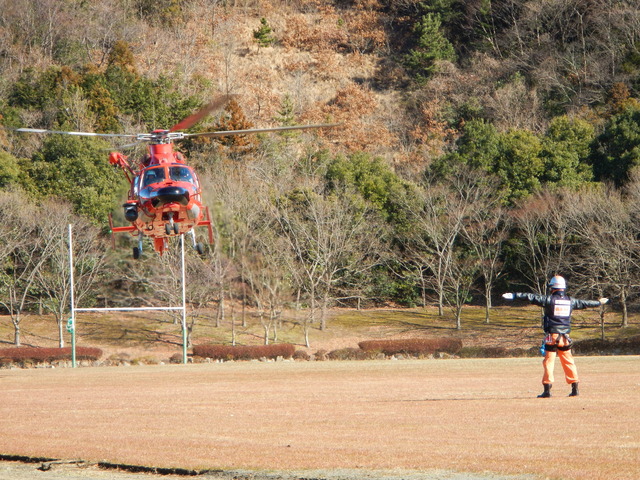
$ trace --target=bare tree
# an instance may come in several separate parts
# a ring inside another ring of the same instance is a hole
[[[409,262],[414,265],[423,281],[423,304],[426,290],[430,285],[436,292],[439,315],[444,315],[443,309],[446,299],[446,285],[455,257],[455,246],[462,232],[464,213],[460,208],[459,202],[451,195],[447,188],[441,185],[425,186],[418,191],[418,197],[415,203],[407,206],[412,222],[415,226],[406,239],[405,244]]]
[[[568,214],[573,215],[575,232],[582,240],[580,254],[574,266],[578,277],[585,278],[585,287],[602,295],[603,290],[613,291],[622,308],[622,327],[628,326],[628,306],[633,289],[638,289],[638,276],[640,272],[640,257],[638,253],[640,246],[637,236],[638,226],[634,223],[632,214],[637,206],[634,191],[638,186],[632,181],[627,202],[615,189],[588,190],[575,195],[568,204]]]
[[[271,331],[273,330],[273,341],[278,342],[278,326],[285,299],[290,298],[291,290],[290,276],[286,263],[291,254],[287,238],[280,237],[275,233],[273,223],[266,221],[256,233],[252,243],[251,254],[243,270],[250,285],[252,295],[258,308],[258,313],[264,332],[264,343],[268,344]]]
[[[527,200],[519,208],[512,212],[514,225],[517,229],[516,237],[519,241],[518,257],[515,259],[518,263],[519,270],[527,281],[528,286],[538,293],[544,293],[546,289],[546,283],[550,277],[568,268],[566,260],[570,242],[570,218],[560,207],[564,204],[562,196],[558,193],[552,193],[545,191]]]
[[[311,305],[311,322],[316,319],[318,300],[320,303],[320,330],[326,329],[326,310],[330,302],[332,287],[349,273],[366,271],[376,264],[380,250],[381,229],[376,222],[372,220],[372,213],[366,208],[356,205],[346,192],[324,196],[306,189],[292,193],[288,198],[280,199],[276,207],[280,233],[286,238],[294,253],[295,264],[291,264],[292,272],[296,272],[297,277],[308,294]]]
[[[51,245],[50,253],[42,268],[37,271],[36,281],[38,290],[46,309],[54,315],[57,325],[59,347],[64,347],[64,320],[70,309],[70,277],[68,239],[68,225],[73,223],[74,281],[74,296],[77,303],[82,303],[89,295],[91,289],[104,273],[106,255],[104,245],[97,228],[84,219],[73,214],[70,206],[57,200],[48,200],[44,205],[47,215],[40,219],[42,235],[46,243]]]
[[[25,201],[18,195],[13,195],[14,205],[4,203],[4,207],[14,208],[24,214],[15,218],[18,228],[16,241],[11,242],[12,250],[5,250],[5,255],[0,274],[2,278],[0,285],[0,303],[7,311],[14,328],[14,345],[21,346],[21,324],[26,310],[30,303],[34,301],[33,295],[37,277],[48,259],[54,246],[47,239],[39,220],[47,216],[48,212],[42,207],[38,207]],[[14,216],[7,212],[9,217]]]
[[[463,226],[464,237],[478,260],[480,272],[482,276],[485,302],[485,322],[490,323],[490,311],[492,307],[492,294],[495,283],[502,271],[504,264],[502,260],[503,246],[508,238],[511,225],[511,220],[502,204],[502,198],[496,186],[492,184],[492,179],[483,175],[479,171],[470,172],[471,179],[469,194],[470,207]]]

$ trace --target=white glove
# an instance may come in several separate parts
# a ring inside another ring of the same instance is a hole
[[[505,299],[508,300],[513,300],[514,298],[514,294],[512,293],[505,293],[501,296]]]
[[[602,298],[600,298],[599,301],[601,304],[602,305],[603,305],[609,302],[609,299],[604,297]]]

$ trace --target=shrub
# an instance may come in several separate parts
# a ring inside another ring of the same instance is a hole
[[[576,341],[573,346],[573,353],[581,355],[636,355],[640,354],[640,334],[632,337],[621,339],[604,340],[598,339],[591,339]]]
[[[363,341],[359,343],[359,347],[364,351],[370,353],[382,353],[388,356],[399,354],[415,356],[423,356],[432,355],[440,352],[444,353],[455,354],[461,350],[462,346],[462,340],[451,338],[433,338],[431,339],[409,339],[387,340],[373,340]]]
[[[169,358],[169,362],[172,364],[178,364],[183,363],[183,354],[179,353],[175,353]]]
[[[327,354],[328,354],[327,350],[323,349],[318,349],[313,356],[314,359],[318,361],[323,361],[327,360]]]
[[[301,360],[306,361],[310,360],[311,356],[305,351],[303,350],[296,350],[293,355],[293,359],[296,360]]]
[[[42,363],[48,363],[63,360],[71,360],[72,356],[72,347],[58,348],[17,347],[14,348],[8,348],[0,349],[0,364],[21,363],[19,364]],[[94,361],[99,359],[103,353],[101,349],[90,347],[76,347],[76,360],[87,360]]]
[[[290,344],[275,344],[271,345],[247,346],[211,345],[198,345],[193,347],[193,355],[205,358],[210,358],[216,360],[248,360],[265,358],[276,359],[279,357],[286,358],[291,358],[295,352],[295,346]]]
[[[361,349],[353,348],[343,348],[341,349],[333,350],[326,355],[326,358],[330,360],[364,360],[368,358],[369,354]]]

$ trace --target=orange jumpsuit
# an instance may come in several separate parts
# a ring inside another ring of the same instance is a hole
[[[579,379],[576,366],[571,351],[571,343],[566,335],[554,333],[546,336],[545,343],[545,356],[543,362],[543,366],[544,370],[542,384],[554,384],[554,367],[556,355],[558,356],[565,374],[565,379],[568,384],[578,383]]]

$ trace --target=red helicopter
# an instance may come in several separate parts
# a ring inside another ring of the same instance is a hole
[[[191,127],[214,110],[218,109],[227,102],[228,97],[223,97],[183,120],[167,130],[155,130],[148,134],[107,134],[23,128],[16,129],[17,132],[62,134],[84,136],[117,137],[135,138],[137,142],[124,148],[133,146],[143,142],[148,144],[148,153],[141,158],[137,166],[132,166],[127,156],[118,152],[111,152],[109,158],[110,164],[121,167],[130,184],[130,188],[127,202],[123,205],[125,218],[132,224],[127,226],[115,227],[110,215],[109,219],[112,234],[126,232],[138,237],[138,245],[133,248],[133,258],[138,259],[142,253],[144,236],[151,237],[155,251],[162,255],[167,248],[169,238],[187,233],[191,235],[194,249],[200,254],[204,254],[204,246],[196,241],[195,226],[206,226],[208,230],[209,243],[213,243],[212,225],[208,208],[203,206],[201,187],[194,169],[185,163],[184,156],[172,148],[174,141],[196,136],[217,137],[268,132],[333,127],[338,124],[326,124],[306,125],[199,133],[184,133],[179,131]]]

